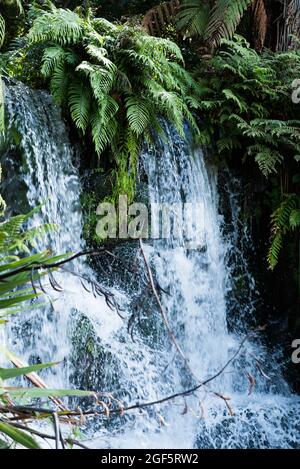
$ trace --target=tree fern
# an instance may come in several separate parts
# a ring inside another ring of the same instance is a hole
[[[180,30],[185,30],[187,34],[196,35],[203,39],[208,45],[216,46],[220,44],[222,38],[231,39],[235,32],[246,10],[252,2],[252,0],[219,0],[213,1],[189,0],[185,0],[178,14],[178,18],[177,25]]]
[[[209,22],[205,34],[205,38],[211,45],[218,45],[222,38],[232,38],[241,19],[245,11],[252,2],[252,0],[217,0],[211,11]]]
[[[57,102],[67,108],[79,132],[90,132],[96,152],[99,156],[105,151],[109,151],[122,175],[119,179],[132,191],[136,183],[127,181],[123,173],[126,166],[130,178],[137,177],[133,165],[137,163],[137,156],[135,150],[144,138],[150,140],[154,131],[162,131],[158,118],[165,117],[184,135],[183,127],[184,121],[188,121],[193,131],[197,132],[198,128],[191,109],[198,109],[203,89],[183,67],[183,58],[179,47],[170,40],[149,36],[144,31],[127,26],[115,25],[101,18],[94,18],[90,15],[84,19],[74,12],[53,7],[46,11],[38,14],[28,35],[30,48],[40,44],[44,49],[42,72],[50,81],[50,88]],[[117,136],[124,127],[124,141],[119,147],[119,159],[117,148]],[[127,158],[127,165],[123,161]]]

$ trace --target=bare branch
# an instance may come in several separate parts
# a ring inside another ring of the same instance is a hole
[[[139,239],[140,247],[147,271],[150,284],[152,290],[160,311],[161,315],[169,336],[175,347],[178,353],[184,361],[185,366],[194,379],[198,382],[198,378],[195,375],[190,366],[187,359],[177,341],[169,323],[166,313],[163,307],[155,286],[155,283],[153,277],[152,271],[146,257],[143,247],[142,239]]]

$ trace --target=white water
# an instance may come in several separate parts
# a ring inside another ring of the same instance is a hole
[[[188,237],[183,229],[177,239],[159,240],[145,246],[146,255],[161,289],[161,298],[175,337],[198,381],[206,379],[218,371],[236,351],[242,339],[242,334],[230,334],[227,329],[228,311],[226,297],[234,287],[231,275],[232,266],[227,264],[229,250],[234,249],[235,237],[224,240],[221,234],[222,218],[219,214],[216,175],[207,169],[202,152],[193,149],[166,126],[167,142],[158,141],[155,149],[144,149],[141,159],[147,175],[150,201],[164,203],[201,203],[204,207],[204,233],[199,234],[198,249],[188,249]],[[111,422],[97,422],[91,443],[92,447],[159,447],[163,448],[222,447],[300,447],[299,426],[299,400],[291,395],[281,375],[280,368],[257,341],[252,340],[245,347],[239,358],[209,385],[192,396],[177,399],[166,404],[124,417],[114,417]],[[151,401],[188,388],[196,383],[183,360],[179,357],[164,328],[158,311],[153,306],[150,320],[157,324],[157,334],[137,332],[133,343],[126,329],[126,321],[122,321],[115,311],[110,311],[102,297],[95,298],[84,290],[76,277],[66,273],[58,278],[65,290],[51,306],[26,315],[26,319],[15,322],[8,337],[9,346],[30,360],[65,360],[65,365],[43,375],[49,384],[56,387],[72,385],[72,376],[88,374],[88,369],[83,362],[72,360],[72,329],[75,310],[88,318],[101,346],[87,360],[94,363],[92,382],[98,383],[99,375],[104,375],[99,391],[110,391],[126,404]],[[28,187],[28,200],[32,206],[49,198],[40,215],[36,215],[33,223],[52,222],[60,224],[60,232],[49,235],[45,245],[57,252],[76,251],[84,245],[81,239],[80,186],[77,173],[72,164],[73,152],[59,114],[48,95],[17,86],[10,89],[7,96],[8,111],[11,124],[18,129],[22,137],[20,145],[26,164],[24,179]],[[130,316],[130,298],[120,291],[115,291],[118,301],[129,308],[124,315]],[[257,389],[248,397],[247,371],[256,377]],[[235,416],[230,416],[223,400],[215,396],[214,391],[228,397]],[[81,262],[73,267],[88,277],[94,276],[91,270]],[[264,370],[272,379],[264,379],[255,365],[255,357],[260,359]],[[84,349],[89,345],[82,343]]]

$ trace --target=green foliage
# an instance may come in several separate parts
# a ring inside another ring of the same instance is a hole
[[[300,197],[294,194],[290,194],[284,197],[279,207],[274,212],[271,217],[272,227],[272,232],[271,243],[268,255],[268,262],[272,270],[278,264],[279,256],[283,246],[283,241],[284,237],[288,232],[300,227],[300,212],[299,207]]]
[[[187,35],[196,36],[201,39],[207,44],[214,47],[219,45],[222,38],[231,39],[233,36],[242,18],[244,13],[253,0],[222,0],[212,1],[208,0],[204,1],[200,0],[184,0],[181,8],[178,14],[178,19],[177,26],[180,30],[184,30]]]
[[[45,12],[40,16],[35,19],[33,28],[30,31],[28,35],[29,41],[33,43],[50,42],[56,42],[63,46],[70,44],[75,44],[83,39],[84,29],[85,25],[83,20],[75,13],[69,10],[57,9],[53,5],[50,12]]]
[[[49,81],[51,90],[57,102],[66,108],[79,132],[83,136],[90,136],[99,157],[106,151],[115,163],[118,190],[128,194],[130,198],[134,197],[137,157],[141,143],[144,139],[151,141],[155,132],[161,131],[160,118],[165,117],[175,125],[180,133],[183,134],[183,122],[187,120],[196,133],[198,129],[192,110],[197,108],[202,90],[183,67],[183,58],[179,47],[170,40],[148,36],[144,31],[132,27],[114,24],[100,18],[94,18],[90,13],[83,18],[77,13],[57,8],[52,5],[49,11],[42,12],[34,21],[28,35],[30,47],[42,46],[44,50],[41,72]]]
[[[31,449],[39,449],[40,447],[34,439],[29,435],[23,431],[13,427],[12,425],[6,422],[0,420],[0,434],[4,434],[6,435],[15,442],[26,448]]]
[[[230,158],[237,155],[244,160],[252,158],[256,163],[269,184],[274,184],[277,191],[281,187],[281,196],[285,198],[279,208],[275,205],[278,201],[273,199],[272,233],[271,246],[268,258],[270,267],[274,268],[278,260],[279,253],[283,245],[284,237],[287,232],[298,228],[299,212],[294,205],[295,197],[289,194],[290,188],[298,190],[292,176],[298,172],[300,141],[300,117],[299,106],[292,103],[292,81],[300,76],[300,51],[293,51],[285,53],[276,53],[266,52],[258,55],[243,38],[236,36],[233,41],[223,40],[221,48],[210,61],[202,60],[200,66],[194,71],[204,92],[200,107],[204,120],[199,141],[214,143],[221,158]],[[283,168],[288,173],[287,182],[281,182]],[[274,181],[269,181],[270,176],[275,176]]]
[[[46,273],[45,266],[55,263],[68,256],[64,255],[54,257],[47,251],[30,255],[26,255],[35,244],[35,240],[45,235],[48,230],[54,228],[49,225],[26,230],[22,227],[34,213],[34,211],[29,214],[16,216],[0,222],[0,328],[5,325],[11,315],[24,311],[28,302],[34,299],[39,295],[33,283]],[[35,372],[47,367],[55,365],[57,363],[47,363],[15,368],[0,368],[0,401],[4,406],[13,399],[24,398],[30,399],[69,396],[75,396],[79,397],[93,395],[90,391],[48,389],[21,387],[12,388],[6,385],[5,381],[20,376]],[[30,426],[25,432],[15,428],[9,419],[9,414],[0,412],[0,432],[1,438],[0,443],[1,447],[10,447],[12,442],[27,448],[38,449],[39,445],[31,435]],[[4,347],[0,347],[0,354],[10,360],[14,355]],[[43,266],[43,272],[40,272],[40,266]],[[3,215],[3,205],[1,215]],[[35,308],[31,304],[31,309]]]
[[[4,83],[3,85],[1,74],[0,75],[0,143],[5,133],[5,123],[4,104],[5,99],[4,92]],[[1,208],[3,204],[0,198],[0,213],[2,212],[2,208]],[[1,167],[0,169],[0,183],[1,181]]]
[[[51,362],[53,363],[39,364],[21,368],[1,368],[0,366],[0,379],[5,380],[28,374],[28,373],[35,372],[48,367],[55,365],[57,363]]]
[[[8,28],[16,24],[16,19],[17,19],[24,14],[23,10],[22,1],[20,0],[0,0],[0,49],[3,46]]]

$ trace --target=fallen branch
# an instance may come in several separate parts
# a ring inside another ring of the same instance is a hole
[[[242,349],[245,343],[253,333],[253,331],[244,337],[237,350],[229,360],[224,365],[220,370],[210,377],[194,386],[190,388],[153,401],[142,403],[137,402],[137,403],[127,407],[122,407],[113,409],[109,409],[109,414],[116,414],[123,415],[127,411],[146,408],[156,405],[162,404],[175,399],[179,397],[183,397],[191,395],[220,376],[237,357]],[[107,409],[100,411],[93,409],[85,411],[57,412],[58,416],[88,416],[107,415]],[[38,412],[36,411],[43,413],[45,417],[53,416],[53,411],[46,409],[23,407],[18,408],[22,414],[26,408],[26,412]],[[11,407],[0,406],[0,412],[6,413],[11,412]],[[212,393],[223,400],[229,400],[223,396],[217,395],[216,391]],[[18,409],[17,406],[14,411]]]

